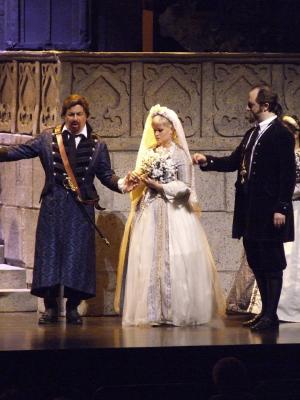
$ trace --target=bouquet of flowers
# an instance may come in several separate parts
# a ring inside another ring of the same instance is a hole
[[[162,183],[167,183],[176,180],[177,174],[177,169],[172,159],[169,151],[162,148],[156,149],[151,149],[147,152],[147,156],[142,160],[140,168],[138,175],[146,176]]]

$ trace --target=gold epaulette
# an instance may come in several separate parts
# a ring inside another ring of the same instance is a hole
[[[57,125],[54,129],[55,136],[56,135],[61,133],[61,125]]]

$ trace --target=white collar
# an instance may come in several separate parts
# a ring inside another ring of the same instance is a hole
[[[277,118],[277,115],[274,115],[270,117],[263,121],[258,124],[259,126],[260,131],[261,131],[265,130],[270,123],[275,119]]]
[[[81,131],[77,134],[75,136],[81,135],[80,134],[85,136],[87,139],[88,134],[87,136],[87,128],[86,124],[85,124],[82,130],[83,131]],[[67,125],[64,125],[62,131],[63,132],[66,130],[68,130],[66,126]]]

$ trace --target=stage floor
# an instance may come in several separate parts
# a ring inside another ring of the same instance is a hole
[[[64,317],[60,319],[59,323],[49,326],[41,326],[37,325],[38,313],[0,313],[0,351],[40,350],[61,349],[109,349],[132,348],[172,347],[243,346],[267,344],[271,345],[278,344],[283,345],[300,343],[300,323],[281,323],[277,332],[252,333],[250,329],[243,328],[241,322],[247,318],[243,316],[229,316],[219,320],[214,320],[210,324],[193,327],[173,327],[169,326],[151,327],[122,327],[120,317],[84,317],[84,322],[82,326],[66,325]]]
[[[14,383],[19,381],[31,400],[45,400],[45,394],[61,393],[63,387],[66,391],[80,393],[73,399],[90,400],[92,395],[99,386],[105,389],[109,400],[124,398],[138,399],[177,400],[184,398],[191,400],[207,399],[213,391],[211,372],[216,361],[223,357],[236,356],[246,363],[252,382],[271,381],[268,387],[270,398],[263,396],[262,400],[283,400],[271,393],[270,387],[275,387],[275,394],[286,390],[287,380],[292,382],[291,390],[300,396],[300,324],[281,323],[277,332],[254,333],[240,325],[246,316],[229,316],[206,325],[194,327],[130,327],[122,328],[120,317],[85,317],[83,326],[67,326],[63,317],[56,325],[48,326],[37,325],[38,313],[0,313],[0,389],[2,379]]]

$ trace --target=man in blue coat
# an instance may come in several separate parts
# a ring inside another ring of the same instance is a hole
[[[31,293],[44,299],[45,312],[39,320],[39,324],[50,324],[58,322],[58,309],[57,298],[60,292],[60,287],[64,286],[64,295],[67,299],[66,306],[66,319],[67,323],[78,325],[82,324],[82,319],[77,310],[81,300],[95,296],[96,290],[95,251],[95,232],[91,222],[95,220],[94,205],[98,198],[96,190],[93,183],[95,176],[107,187],[119,193],[132,190],[133,185],[128,178],[120,179],[112,172],[109,154],[106,144],[95,135],[87,121],[89,114],[89,106],[87,100],[82,96],[75,94],[64,99],[61,113],[64,123],[60,129],[66,154],[80,191],[82,201],[80,201],[71,189],[67,173],[58,144],[57,136],[54,129],[46,130],[36,137],[21,145],[0,148],[0,161],[14,161],[28,158],[39,157],[45,172],[45,183],[41,196],[41,205],[36,233],[35,259],[34,264],[32,288]]]
[[[242,236],[248,263],[253,271],[260,291],[262,302],[262,312],[254,318],[243,324],[255,331],[261,331],[278,326],[277,308],[281,292],[283,270],[286,266],[283,242],[294,241],[294,227],[292,201],[292,197],[295,184],[296,172],[294,150],[294,138],[287,128],[283,126],[278,117],[281,113],[281,107],[278,101],[278,97],[268,85],[259,85],[252,88],[249,93],[247,108],[251,122],[255,122],[256,126],[247,131],[239,146],[228,157],[216,157],[208,156],[198,153],[194,154],[194,162],[199,164],[202,170],[207,171],[234,172],[238,171],[237,175],[232,236],[238,239]]]

